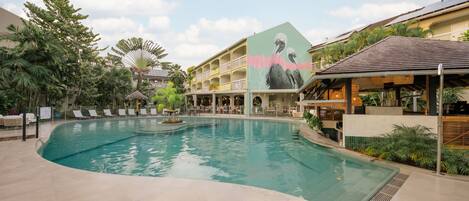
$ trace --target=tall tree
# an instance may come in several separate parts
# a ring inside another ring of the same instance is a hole
[[[347,41],[343,42],[334,43],[326,46],[319,51],[313,54],[313,61],[319,66],[323,65],[327,65],[335,63],[346,57],[351,55],[367,47],[380,41],[389,36],[396,36],[417,37],[424,38],[431,30],[424,30],[419,27],[412,27],[409,25],[413,22],[409,23],[400,23],[393,25],[389,27],[379,27],[372,29],[367,29],[353,34]]]
[[[183,70],[179,64],[172,64],[163,68],[164,70],[168,70],[168,73],[169,79],[174,85],[178,93],[183,93],[185,89],[184,86],[184,82],[186,81],[187,73]]]
[[[164,62],[159,61],[167,56],[165,49],[158,44],[150,40],[144,40],[143,38],[131,37],[133,38],[119,40],[116,46],[111,48],[111,53],[109,53],[109,57],[116,59],[114,58],[120,58],[120,62],[125,66],[129,68],[137,77],[137,91],[141,88],[143,77],[144,74],[154,67],[164,67],[170,63]]]
[[[48,32],[29,22],[25,22],[23,27],[19,28],[12,25],[8,27],[9,34],[1,36],[0,40],[6,40],[14,42],[16,45],[12,47],[0,47],[0,90],[2,94],[6,95],[10,94],[10,97],[15,100],[18,108],[31,107],[36,106],[40,100],[46,99],[45,95],[59,95],[62,88],[61,84],[57,78],[61,75],[57,73],[56,69],[64,66],[66,62],[64,55],[65,50],[59,41],[52,35]],[[16,94],[13,98],[11,94]]]
[[[81,22],[89,17],[78,12],[82,10],[73,6],[69,0],[43,0],[45,8],[40,7],[30,2],[25,3],[26,11],[28,17],[31,23],[35,24],[45,31],[53,35],[56,39],[60,41],[65,50],[64,56],[67,58],[66,66],[59,66],[58,72],[60,73],[59,80],[64,86],[63,97],[69,104],[75,105],[77,100],[87,100],[87,95],[92,94],[93,88],[87,87],[90,82],[93,82],[93,77],[88,76],[90,71],[92,71],[96,64],[100,59],[98,56],[99,51],[97,43],[100,39],[98,34],[93,33],[93,31]]]

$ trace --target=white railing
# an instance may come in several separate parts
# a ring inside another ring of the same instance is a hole
[[[203,74],[203,78],[205,79],[209,77],[210,75],[210,70],[206,70],[208,71],[204,71]]]
[[[245,83],[246,80],[244,79],[240,79],[242,80],[236,80],[232,82],[232,89],[235,90],[242,90],[246,88]]]
[[[243,66],[245,66],[247,63],[247,56],[245,55],[243,56],[242,56],[233,60],[234,61],[227,62],[220,65],[220,71],[223,72],[236,68]]]
[[[247,62],[246,55],[245,55],[243,56],[242,56],[238,58],[237,58],[230,63],[232,63],[230,68],[232,69],[237,68],[243,66],[245,66]]]

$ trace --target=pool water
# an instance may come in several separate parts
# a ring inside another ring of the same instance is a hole
[[[260,187],[302,197],[308,200],[345,200],[350,201],[367,199],[396,173],[396,170],[346,156],[335,151],[309,142],[298,135],[298,126],[292,123],[256,120],[189,118],[184,121],[208,121],[214,125],[187,129],[167,134],[139,134],[134,131],[144,127],[156,126],[161,118],[135,119],[122,119],[87,121],[64,124],[54,130],[49,140],[40,150],[43,157],[51,161],[69,167],[98,172],[129,175],[187,178],[219,181]]]

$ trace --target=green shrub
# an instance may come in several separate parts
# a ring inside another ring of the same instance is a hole
[[[393,131],[383,136],[382,140],[373,141],[365,150],[366,154],[383,159],[407,164],[433,170],[436,168],[437,143],[436,134],[430,132],[430,129],[423,126],[417,126],[411,127],[394,125]],[[442,154],[442,169],[450,174],[456,174],[469,175],[469,152],[460,150],[451,150],[445,147]]]
[[[310,128],[315,129],[319,129],[320,131],[323,127],[322,121],[321,121],[319,117],[316,116],[311,114],[310,112],[306,111],[303,114],[303,116],[308,124]]]
[[[445,171],[449,174],[454,174],[469,175],[469,151],[465,150],[454,150],[445,148],[443,151],[442,160],[442,169]]]
[[[162,104],[158,104],[158,108],[157,109],[159,113],[161,113],[165,107],[165,105],[161,103]]]

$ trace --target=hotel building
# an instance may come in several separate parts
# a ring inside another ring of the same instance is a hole
[[[188,107],[195,108],[201,112],[209,113],[252,114],[287,115],[294,110],[298,110],[296,102],[300,99],[297,91],[312,74],[311,55],[307,52],[311,46],[307,39],[289,23],[284,23],[275,27],[242,39],[207,59],[195,67],[193,73],[194,78],[190,83],[186,83],[189,89],[186,94],[186,98]]]

